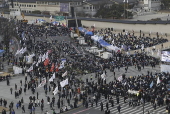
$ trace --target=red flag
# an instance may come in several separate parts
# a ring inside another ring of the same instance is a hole
[[[57,65],[56,68],[56,72],[60,71],[59,70],[59,65]]]
[[[49,58],[45,59],[44,64],[44,66],[47,66],[49,63],[49,59],[47,59]]]
[[[54,64],[53,62],[50,70],[50,72],[52,72],[54,71]]]

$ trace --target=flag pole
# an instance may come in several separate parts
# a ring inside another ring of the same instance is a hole
[[[128,18],[128,0],[127,1],[127,20]]]

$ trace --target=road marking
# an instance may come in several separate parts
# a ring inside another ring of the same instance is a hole
[[[92,109],[90,108],[86,109],[85,109],[78,112],[72,114],[77,114],[82,112]]]

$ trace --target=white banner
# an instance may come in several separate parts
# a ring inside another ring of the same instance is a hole
[[[22,73],[22,68],[14,66],[13,67],[14,74],[18,74]]]

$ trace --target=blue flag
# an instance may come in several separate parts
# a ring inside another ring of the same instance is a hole
[[[150,88],[152,88],[153,84],[153,80],[150,85]]]

